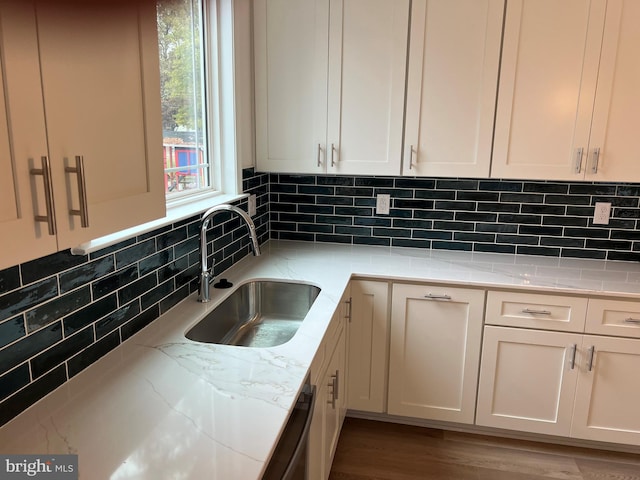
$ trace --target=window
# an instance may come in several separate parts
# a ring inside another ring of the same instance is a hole
[[[163,140],[163,155],[165,178],[165,190],[168,200],[213,190],[211,157],[208,142],[208,124],[207,111],[205,48],[207,44],[205,40],[204,15],[202,0],[157,0],[159,54],[160,58],[160,82],[162,106]]]

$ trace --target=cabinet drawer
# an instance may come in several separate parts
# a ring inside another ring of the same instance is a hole
[[[485,324],[574,332],[584,332],[584,327],[588,300],[586,298],[540,294],[533,294],[521,292],[510,292],[488,291]]]
[[[627,301],[600,299],[590,299],[587,312],[586,323],[585,329],[586,333],[640,338],[640,302],[634,301]]]

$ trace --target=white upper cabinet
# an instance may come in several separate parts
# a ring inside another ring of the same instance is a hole
[[[402,174],[421,176],[466,176],[489,177],[491,151],[504,6],[504,0],[413,0],[412,5],[410,44],[407,87],[406,127]]]
[[[560,2],[549,0],[511,0],[507,6],[492,169],[492,177],[608,181],[640,181],[640,171],[637,167],[640,156],[634,142],[636,136],[633,126],[640,110],[640,57],[636,54],[640,41],[640,3],[632,0],[568,0]]]
[[[5,109],[7,124],[0,123],[0,150],[4,150],[2,161],[6,173],[13,172],[13,186],[3,190],[0,211],[2,250],[14,252],[11,259],[2,256],[0,267],[13,265],[163,216],[165,211],[162,165],[162,141],[155,1],[78,2],[61,0],[56,2],[4,2],[1,9]],[[8,137],[12,147],[8,155],[3,145]]]
[[[636,0],[608,0],[599,74],[588,153],[588,162],[585,167],[586,180],[640,182],[640,151],[636,145],[638,117],[640,112],[640,56],[637,52],[640,47],[640,3]]]
[[[511,178],[580,179],[584,176],[584,158],[588,146],[605,14],[606,0],[562,0],[510,0],[507,5],[495,131],[494,150],[491,175],[495,177]]]
[[[409,12],[409,0],[326,0],[289,2],[282,0],[260,0],[255,2],[256,132],[256,163],[259,170],[298,173],[337,173],[398,174],[400,170]]]
[[[258,170],[267,171],[302,173],[324,172],[325,166],[327,123],[327,86],[328,64],[329,0],[256,0],[254,4],[254,15],[256,114],[256,157]]]

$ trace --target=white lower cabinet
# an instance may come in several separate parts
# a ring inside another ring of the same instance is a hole
[[[640,446],[640,385],[636,379],[640,368],[640,339],[591,335],[600,331],[629,332],[630,337],[637,335],[633,320],[638,317],[638,303],[609,299],[588,299],[586,332],[574,333],[487,325],[484,329],[483,349],[478,392],[476,421],[478,425],[529,432]]]
[[[580,359],[580,364],[571,431],[571,437],[609,442],[640,445],[640,383],[637,376],[640,371],[640,340],[586,335],[583,340]]]
[[[394,284],[392,296],[389,373],[388,414],[435,420],[463,423],[473,423],[474,417],[485,295],[483,290],[407,284]]]
[[[565,436],[570,434],[574,395],[578,374],[574,360],[574,353],[583,336],[579,334],[490,326],[484,328],[482,363],[479,382],[476,421],[478,425]]]
[[[385,412],[389,324],[389,282],[362,280],[352,280],[351,285],[351,310],[348,325],[348,349],[347,353],[348,369],[348,409],[380,413]]]
[[[339,308],[336,312],[323,342],[311,366],[311,379],[316,388],[316,398],[308,442],[307,472],[309,480],[326,480],[329,476],[333,459],[342,425],[346,414],[347,398],[347,391],[346,334],[345,323],[348,312],[349,288],[344,295]]]

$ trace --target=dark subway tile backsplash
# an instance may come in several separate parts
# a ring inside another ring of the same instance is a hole
[[[352,244],[550,256],[555,257],[640,261],[640,185],[593,183],[363,176],[297,175],[262,173],[247,168],[243,173],[243,190],[257,195],[257,214],[254,218],[261,243],[267,238]],[[71,256],[68,250],[0,271],[0,425],[95,362],[197,289],[199,216],[195,216],[104,248],[87,256]],[[237,219],[220,215],[208,234],[208,256],[215,258],[216,275],[250,253],[246,231]],[[592,219],[595,202],[612,202],[612,218],[609,225],[594,225]],[[384,216],[375,213],[377,194],[390,194],[390,213]],[[238,204],[246,209],[245,199]]]
[[[93,363],[197,289],[200,214],[124,241],[86,256],[74,256],[67,250],[0,271],[0,425],[4,423]],[[217,233],[208,235],[210,256],[212,249],[211,244],[216,241],[216,274],[250,252],[245,227],[236,219],[220,215],[210,230]],[[269,174],[257,174],[250,168],[243,172],[243,191],[257,195],[257,214],[254,219],[261,242],[269,238]],[[236,203],[246,210],[247,200]]]

